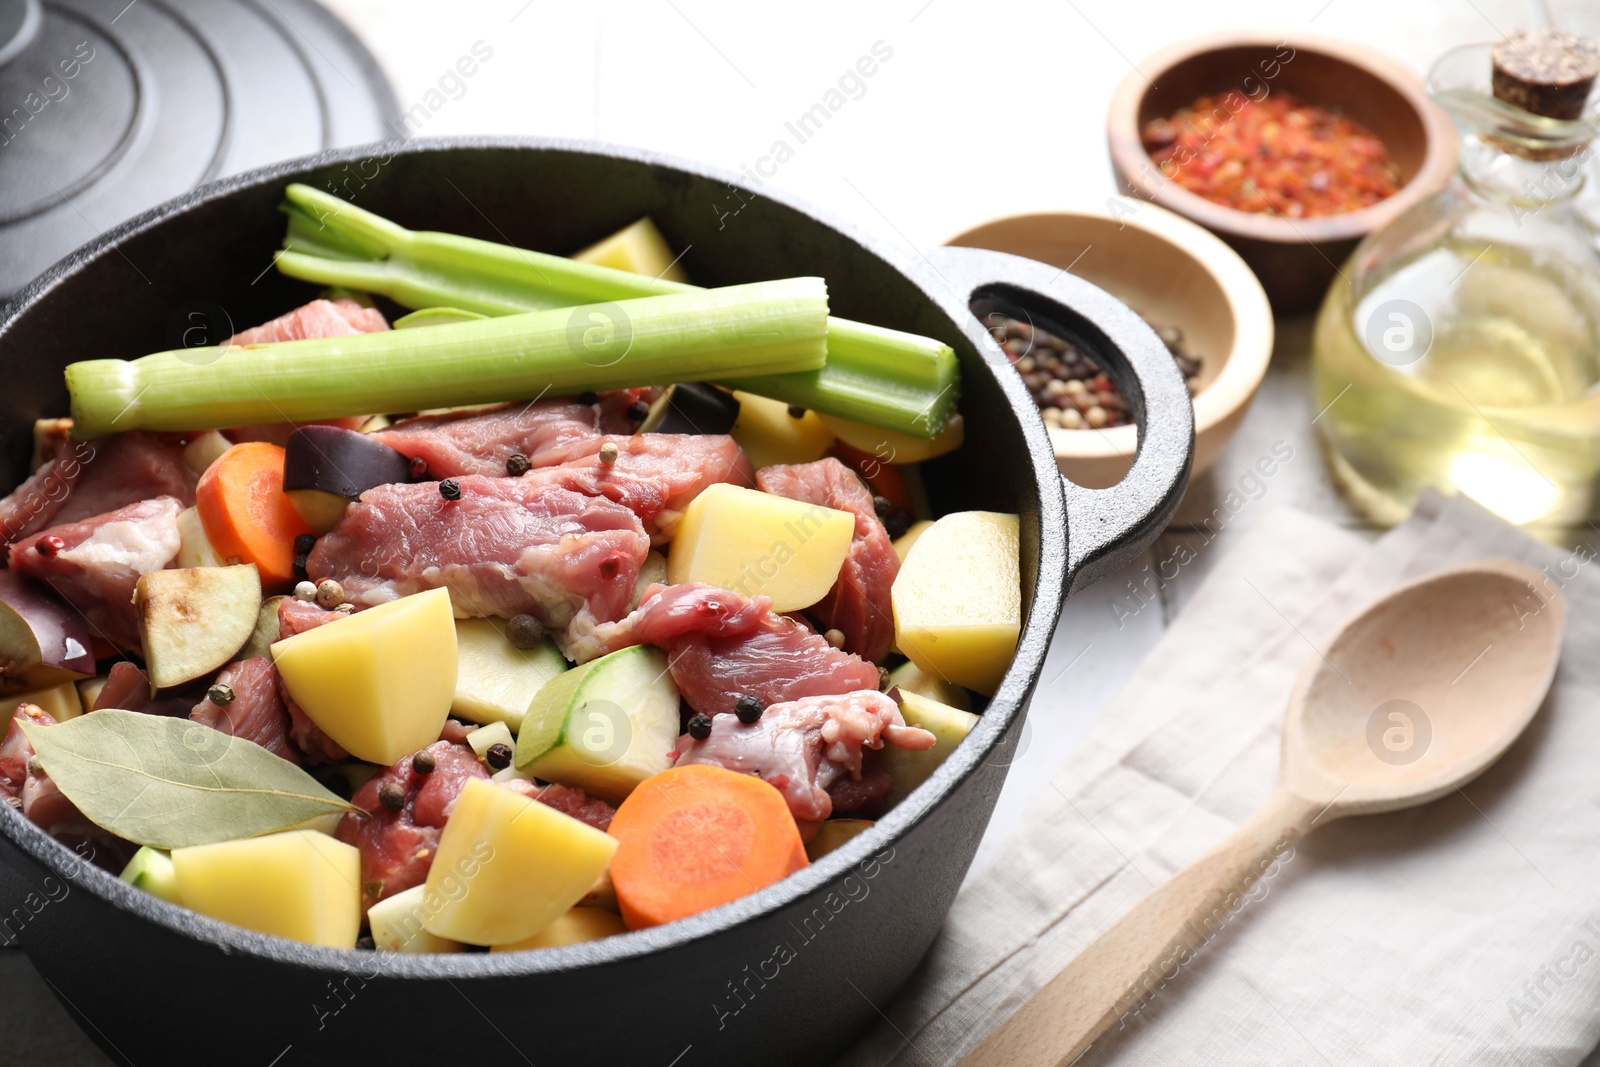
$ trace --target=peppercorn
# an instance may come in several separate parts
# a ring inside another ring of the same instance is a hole
[[[697,713],[688,720],[687,731],[691,737],[697,740],[704,740],[709,737],[712,731],[712,721],[711,717],[702,713]]]
[[[378,798],[381,805],[388,810],[398,812],[404,808],[406,797],[405,789],[396,782],[387,782],[382,785],[379,791]]]
[[[448,478],[439,482],[438,489],[440,494],[445,500],[452,501],[460,500],[461,492],[458,482],[453,479]]]
[[[301,580],[308,580],[308,556],[305,554],[296,554],[293,559],[292,569],[294,577]]]
[[[607,441],[601,446],[598,453],[598,458],[600,463],[605,466],[610,466],[614,464],[618,457],[619,453],[616,443]]]
[[[420,456],[411,458],[409,472],[413,481],[420,481],[424,479],[428,472],[428,465],[425,459]]]
[[[355,610],[355,605],[349,602],[345,602],[340,604],[333,610],[337,613],[346,615],[353,614]]]
[[[897,539],[905,535],[910,525],[909,521],[901,512],[890,515],[885,521],[885,529],[891,539]]]
[[[25,765],[28,774],[35,777],[40,777],[44,776],[45,772],[40,761],[36,755],[30,755],[27,759]]]
[[[294,589],[294,598],[299,601],[306,602],[316,601],[317,593],[317,586],[308,580],[298,582]]]
[[[323,609],[333,610],[344,603],[344,592],[340,583],[333,579],[329,578],[318,583],[315,589],[315,600]]]
[[[414,773],[425,775],[433,772],[436,767],[436,760],[432,753],[425,749],[419,751],[413,755],[411,763]]]
[[[314,535],[307,533],[296,536],[293,543],[294,552],[298,554],[309,554],[315,547],[316,539]]]
[[[508,476],[519,477],[529,471],[533,465],[527,456],[521,453],[514,453],[507,458],[505,466]]]
[[[592,391],[587,391],[578,396],[578,402],[582,404],[591,405],[598,403],[599,399],[598,394]]]
[[[635,422],[642,422],[649,414],[650,410],[650,406],[646,401],[642,400],[636,400],[629,405],[627,412],[629,419]]]
[[[734,710],[737,717],[741,723],[752,724],[759,720],[764,712],[764,708],[760,700],[751,694],[743,694],[737,697]]]
[[[505,632],[508,642],[515,648],[523,651],[538,647],[545,640],[545,630],[539,619],[530,614],[523,613],[515,616],[508,621]]]
[[[824,632],[823,637],[827,643],[836,649],[842,649],[845,642],[845,637],[841,630],[834,628]]]
[[[236,693],[228,684],[218,682],[209,687],[207,695],[211,703],[220,707],[230,704],[235,700]]]
[[[805,407],[798,405],[788,405],[787,412],[790,417],[798,420],[804,418],[807,412]]]
[[[510,765],[512,758],[512,750],[510,746],[504,743],[497,743],[490,746],[485,755],[485,761],[493,768],[497,770],[503,769]]]
[[[889,500],[883,495],[873,495],[873,505],[875,513],[880,520],[887,519],[892,511],[892,506]]]

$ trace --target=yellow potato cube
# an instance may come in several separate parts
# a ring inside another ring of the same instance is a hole
[[[171,856],[178,894],[183,905],[197,912],[256,931],[328,947],[353,948],[361,929],[360,860],[358,850],[325,834],[305,829],[173,850]]]
[[[428,954],[462,951],[459,943],[433,935],[423,927],[429,912],[425,886],[419,885],[378,901],[369,908],[367,918],[376,950],[413,954]]]
[[[455,696],[458,662],[455,624],[447,589],[440,588],[405,597],[277,642],[270,646],[274,661],[293,700],[331,738],[358,759],[386,766],[438,739]]]
[[[19,706],[24,703],[36,705],[48,713],[58,723],[81,715],[85,707],[81,699],[77,683],[66,681],[50,687],[0,698],[0,725],[8,723]]]
[[[893,547],[898,558],[903,565],[911,548],[922,535],[935,524],[930,520],[919,520],[911,525],[903,535],[893,541]]]
[[[799,419],[792,415],[786,403],[736,390],[733,394],[740,404],[739,414],[730,434],[746,453],[755,469],[776,464],[804,464],[820,459],[834,443],[835,435],[814,412],[807,410]]]
[[[689,277],[663,235],[650,217],[646,216],[604,239],[574,254],[572,258],[580,261],[674,282],[689,282]]]
[[[890,593],[896,622],[896,646],[924,671],[987,695],[992,695],[1010,664],[1020,632],[1021,612],[1018,516],[986,512],[963,512],[946,515],[920,535],[907,555]]]
[[[955,414],[949,421],[944,431],[936,438],[930,439],[897,432],[829,415],[820,416],[822,422],[841,441],[884,462],[894,464],[913,464],[943,455],[960,447],[964,440],[964,422],[961,415]]]
[[[852,541],[855,519],[850,513],[719,482],[707,488],[689,505],[668,557],[668,582],[704,582],[748,596],[766,595],[771,598],[773,611],[785,612],[809,607],[823,598],[834,585]]]
[[[545,928],[531,937],[518,942],[493,947],[490,952],[499,952],[554,947],[591,941],[626,932],[626,926],[617,914],[597,907],[578,906],[571,909]]]
[[[547,927],[582,899],[609,865],[617,839],[555,809],[506,788],[478,778],[466,783],[443,831],[426,881],[428,910],[423,926],[433,935],[469,944],[498,945],[523,941]]]

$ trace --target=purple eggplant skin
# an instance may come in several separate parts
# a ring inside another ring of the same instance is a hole
[[[296,429],[287,439],[283,483],[285,491],[313,489],[355,500],[362,492],[380,485],[410,481],[410,460],[398,451],[367,434],[337,426],[311,425]]]
[[[95,675],[95,664],[88,625],[82,617],[43,584],[11,570],[0,571],[0,691],[31,690]]]

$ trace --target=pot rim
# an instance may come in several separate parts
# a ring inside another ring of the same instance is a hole
[[[894,843],[949,799],[953,791],[984,763],[1016,718],[1024,714],[1042,668],[1067,589],[1066,552],[1047,545],[1054,531],[1067,531],[1065,492],[1042,421],[1020,416],[1034,407],[1018,377],[975,317],[951,318],[1005,395],[1023,436],[1034,475],[1040,538],[1032,603],[1010,667],[973,731],[919,787],[867,830],[810,866],[746,897],[669,924],[593,941],[534,952],[406,954],[321,947],[245,929],[162,900],[89,863],[8,806],[0,806],[0,835],[40,865],[75,882],[122,911],[228,953],[248,954],[277,964],[391,979],[482,979],[533,976],[603,966],[679,947],[710,935],[730,933],[819,891],[854,867],[892,862]],[[248,187],[282,183],[320,169],[382,156],[480,149],[573,153],[668,168],[769,199],[835,231],[905,276],[945,315],[966,306],[969,294],[956,294],[931,263],[893,247],[791,194],[750,187],[739,173],[652,151],[586,139],[502,136],[461,136],[377,143],[327,151],[243,172],[202,186],[117,225],[67,255],[0,308],[0,346],[13,324],[94,260],[119,252],[123,243],[193,209]]]

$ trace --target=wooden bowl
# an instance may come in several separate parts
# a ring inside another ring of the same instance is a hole
[[[948,239],[947,244],[996,250],[1034,259],[1067,270],[1113,295],[1156,326],[1175,326],[1183,332],[1185,350],[1201,359],[1202,367],[1194,400],[1196,439],[1192,476],[1198,476],[1216,458],[1241,421],[1269,363],[1275,337],[1272,312],[1260,282],[1239,255],[1205,229],[1157,206],[1127,198],[1114,198],[1110,214],[1064,212],[1015,215],[986,222]],[[1048,428],[1059,468],[1071,480],[1090,489],[1117,484],[1130,467],[1138,440],[1135,425],[1104,430]]]
[[[1121,190],[1181,214],[1219,235],[1242,256],[1261,280],[1276,312],[1290,314],[1314,309],[1359,240],[1446,185],[1455,172],[1458,137],[1449,119],[1428,97],[1421,79],[1388,57],[1352,43],[1314,37],[1242,33],[1209,37],[1172,47],[1145,60],[1118,86],[1108,113],[1107,127],[1112,166]],[[1311,104],[1338,108],[1381,138],[1405,182],[1395,195],[1373,206],[1340,215],[1299,219],[1242,212],[1208,201],[1163,175],[1142,144],[1140,132],[1149,120],[1171,115],[1199,97],[1238,89],[1259,98],[1262,92],[1285,90]]]

